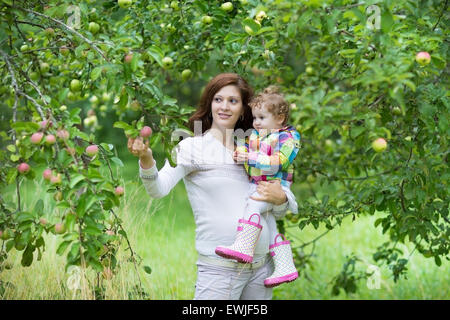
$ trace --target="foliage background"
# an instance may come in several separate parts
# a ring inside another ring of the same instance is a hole
[[[300,216],[289,215],[278,226],[298,238],[295,259],[303,278],[285,289],[278,288],[276,297],[301,298],[302,288],[309,288],[307,297],[318,298],[355,294],[358,286],[370,276],[365,270],[368,262],[389,272],[393,282],[383,288],[403,288],[400,294],[390,292],[389,298],[414,297],[418,287],[425,288],[420,297],[448,297],[448,289],[443,288],[449,256],[448,137],[449,132],[448,75],[448,1],[334,1],[322,0],[288,1],[232,1],[234,8],[230,13],[220,9],[220,1],[164,1],[135,1],[129,9],[119,8],[116,1],[22,1],[1,0],[1,62],[0,174],[2,212],[0,227],[16,231],[12,240],[2,242],[2,264],[16,256],[28,263],[40,240],[38,216],[47,216],[52,225],[59,219],[74,226],[69,230],[111,246],[118,258],[128,239],[141,256],[148,251],[133,220],[135,211],[148,210],[182,236],[183,242],[193,241],[193,228],[182,187],[178,186],[169,199],[162,200],[168,207],[179,208],[191,229],[176,227],[178,220],[147,199],[136,183],[136,164],[126,155],[124,130],[132,134],[145,123],[155,129],[151,139],[159,165],[169,155],[174,143],[169,137],[173,129],[185,127],[187,118],[194,108],[205,83],[218,72],[231,71],[240,73],[258,90],[270,84],[279,84],[291,104],[291,122],[302,134],[302,152],[296,160],[295,192],[300,206]],[[88,143],[104,143],[103,157],[88,163],[85,172],[61,151],[65,144],[58,141],[56,146],[32,146],[28,137],[39,127],[35,124],[48,116],[78,138],[66,144],[76,149],[75,159],[86,164],[84,148]],[[92,288],[102,288],[99,278],[105,258],[81,239],[70,244],[76,251],[65,260],[65,266],[80,265],[84,253],[89,253],[88,265],[97,273],[97,282],[91,281]],[[107,202],[120,212],[120,219],[111,219],[112,211],[99,206],[85,212],[74,199],[74,186],[88,188],[87,196]],[[62,172],[69,180],[56,187],[38,184],[41,170],[49,166]],[[61,189],[70,208],[60,204],[58,215],[51,197],[42,195],[44,210],[34,211],[37,204],[31,197],[37,190],[51,194]],[[188,297],[193,291],[188,285],[168,288],[166,278],[162,277],[156,286],[165,292],[160,298]],[[87,213],[102,231],[112,228],[127,230],[113,241],[89,230],[83,219]],[[20,280],[18,267],[10,271],[1,268],[2,289]],[[68,27],[70,4],[80,8],[80,28],[71,31]],[[159,291],[141,282],[147,277],[157,277],[157,261],[145,260],[152,268],[152,274],[144,273],[137,281],[152,293]],[[34,169],[25,179],[17,174],[16,165],[27,160]],[[382,153],[375,153],[370,144],[378,137],[386,139],[389,147]],[[129,183],[131,187],[120,201],[112,194],[113,186]],[[432,61],[423,67],[413,59],[419,51],[429,51]],[[415,268],[417,281],[409,280],[404,287],[397,283]],[[69,89],[71,79],[79,79],[83,85],[80,93]],[[146,200],[133,210],[129,192]],[[386,295],[366,290],[360,297],[380,298]],[[66,221],[69,209],[76,209],[76,223]],[[342,256],[331,255],[326,248],[330,246],[337,255],[337,243],[342,244]],[[268,16],[258,25],[254,18],[262,9]],[[180,76],[184,69],[192,69],[192,77],[186,81]],[[99,33],[89,32],[89,22],[99,23]],[[118,164],[118,171],[110,177],[103,171]],[[175,63],[169,67],[163,65],[163,57],[171,57]],[[94,113],[97,124],[88,125],[84,120]],[[49,244],[61,239],[46,239],[46,252],[53,252]],[[311,287],[308,279],[314,273],[319,284]],[[131,64],[124,63],[124,55],[133,52]],[[204,15],[214,17],[210,25],[201,21]],[[60,46],[69,46],[70,55],[63,55]],[[23,225],[25,215],[19,212],[35,214]],[[178,260],[167,264],[176,266],[188,264]],[[154,230],[145,234],[145,238],[157,237]],[[371,240],[361,248],[351,243],[362,245],[362,238]],[[49,71],[43,71],[42,62],[49,63]],[[367,9],[372,5],[379,9],[375,13]],[[22,208],[16,194],[22,194]],[[27,250],[17,250],[25,242]],[[410,263],[418,255],[418,264]],[[86,289],[83,297],[92,297]],[[194,276],[191,269],[187,280]],[[92,182],[93,172],[98,181]]]

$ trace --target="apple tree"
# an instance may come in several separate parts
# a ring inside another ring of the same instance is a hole
[[[238,72],[257,90],[271,84],[279,85],[291,104],[290,123],[297,127],[302,137],[302,147],[296,161],[296,183],[307,186],[308,193],[297,193],[300,216],[289,215],[279,225],[283,231],[285,224],[295,223],[301,228],[324,225],[329,231],[339,226],[344,218],[381,212],[383,216],[375,222],[391,240],[380,245],[372,258],[378,263],[386,263],[392,270],[395,280],[406,274],[408,257],[403,257],[397,244],[410,242],[421,255],[433,258],[438,266],[449,257],[448,184],[448,138],[449,131],[448,76],[447,1],[428,0],[420,1],[283,0],[197,1],[88,0],[30,1],[0,0],[0,85],[2,117],[0,121],[0,186],[16,185],[17,203],[6,202],[0,194],[1,261],[13,247],[23,251],[22,265],[31,265],[35,251],[39,257],[45,246],[43,232],[59,233],[63,240],[57,251],[67,255],[67,265],[90,267],[109,276],[117,264],[115,255],[121,242],[126,242],[136,266],[140,259],[132,249],[120,219],[115,213],[124,190],[111,169],[111,163],[122,165],[112,145],[97,140],[98,117],[106,117],[110,126],[124,130],[125,135],[150,137],[151,146],[162,145],[169,160],[174,143],[170,134],[177,128],[187,129],[187,119],[194,109],[177,90],[182,83],[200,91],[197,81],[204,83],[219,72]],[[38,201],[34,209],[24,211],[21,202],[21,180],[36,179],[35,167],[44,167],[45,189],[54,195],[55,205],[66,212],[60,220],[42,221],[43,201]],[[351,270],[358,258],[352,256],[334,281],[333,293],[356,291],[356,280],[368,275]],[[300,269],[314,261],[306,249],[321,237],[295,247],[295,259]],[[109,175],[100,175],[100,168],[108,168]],[[319,198],[320,190],[334,190]]]

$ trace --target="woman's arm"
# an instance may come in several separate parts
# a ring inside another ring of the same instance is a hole
[[[180,152],[185,152],[185,148],[181,148],[181,142],[177,149],[178,149],[177,156],[177,165],[175,168],[171,167],[169,162],[167,161],[162,169],[158,171],[155,160],[153,159],[151,150],[148,146],[148,141],[144,144],[141,138],[129,139],[128,144],[128,148],[132,154],[139,157],[139,167],[140,177],[148,194],[153,198],[161,198],[168,194],[175,185],[186,175],[192,171],[192,166],[186,166],[184,161],[181,160]]]

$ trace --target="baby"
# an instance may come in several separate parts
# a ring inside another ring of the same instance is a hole
[[[299,150],[300,134],[291,126],[287,125],[289,114],[289,105],[275,87],[270,86],[254,97],[249,104],[252,110],[254,128],[248,140],[248,146],[235,148],[234,159],[238,162],[243,162],[251,181],[250,195],[259,196],[256,190],[258,181],[279,180],[284,191],[289,193],[293,177],[293,162]],[[267,202],[254,200],[249,198],[244,217],[239,220],[235,242],[230,246],[218,246],[215,251],[220,256],[236,260],[243,263],[252,263],[254,251],[261,231],[260,219],[265,217],[269,230],[270,237],[273,241],[268,249],[274,261],[275,270],[271,276],[264,281],[265,287],[273,287],[283,283],[295,280],[298,276],[293,260],[290,244],[283,235],[278,233],[274,214],[264,214],[271,211],[273,205]],[[279,237],[283,237],[282,241],[276,242]]]

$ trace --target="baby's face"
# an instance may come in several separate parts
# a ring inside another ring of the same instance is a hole
[[[264,106],[260,108],[253,108],[252,112],[253,116],[253,127],[257,130],[259,131],[263,129],[267,130],[274,129],[278,129],[282,128],[283,118],[282,116],[276,116],[269,112],[265,106]]]

